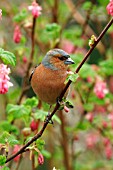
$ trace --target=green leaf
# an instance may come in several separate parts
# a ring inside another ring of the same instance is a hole
[[[14,16],[13,20],[16,22],[20,22],[26,19],[26,18],[28,14],[26,9],[23,9],[19,12],[21,13],[19,13],[15,16]]]
[[[46,32],[49,39],[55,39],[53,40],[57,39],[56,40],[59,38],[60,34],[61,26],[55,23],[51,23],[53,24],[47,24],[46,27]]]
[[[70,101],[66,101],[66,106],[69,108],[73,108],[74,107],[72,103]]]
[[[79,75],[77,74],[73,74],[69,76],[69,78],[72,82],[76,82],[77,78],[78,80]]]
[[[6,156],[4,155],[0,155],[0,166],[3,166],[5,164],[6,160]]]
[[[8,140],[10,134],[8,132],[4,131],[0,136],[0,143],[5,144]]]
[[[37,106],[38,104],[38,99],[35,97],[30,98],[26,99],[26,100],[23,104],[27,106],[30,106],[32,108]]]
[[[94,103],[87,103],[85,104],[84,105],[84,109],[89,112],[93,110],[94,106]]]
[[[99,64],[101,68],[101,73],[102,71],[105,75],[106,73],[106,77],[107,76],[113,75],[113,60],[105,60],[107,61],[103,61],[99,63]]]
[[[3,132],[0,136],[0,143],[5,144],[6,143],[10,143],[8,144],[12,146],[20,143],[19,142],[19,141],[15,139],[15,137],[11,134],[10,134],[7,132]]]
[[[6,111],[8,115],[8,120],[10,121],[21,118],[25,118],[25,119],[29,118],[29,116],[31,112],[31,107],[26,106],[22,105],[18,105],[8,104],[6,108]]]
[[[50,159],[52,155],[51,154],[51,153],[46,150],[42,150],[41,152],[43,156],[49,159],[49,157]]]
[[[91,7],[92,3],[90,2],[84,2],[82,6],[83,9],[85,10],[89,10]]]
[[[53,24],[47,24],[46,27],[46,31],[49,32],[53,32],[60,31],[61,27],[61,26],[55,23],[51,23]]]
[[[95,103],[99,105],[104,105],[105,103],[105,99],[100,99],[96,96],[93,95],[89,97],[89,102],[93,103],[94,104]]]
[[[4,166],[1,170],[10,170],[8,167]]]
[[[16,64],[16,58],[13,53],[12,53],[8,51],[6,51],[0,48],[0,58],[4,63],[5,64],[12,64],[10,65],[15,66]]]
[[[36,144],[38,149],[41,150],[44,148],[45,142],[45,141],[41,139],[37,139],[39,140],[36,140]]]
[[[56,115],[54,115],[52,119],[54,120],[60,124],[61,124],[61,122],[60,118]]]
[[[83,130],[88,130],[91,126],[88,121],[84,121],[83,123],[79,123],[76,128],[76,129]]]
[[[17,127],[11,124],[7,121],[3,121],[1,122],[0,123],[0,132],[5,131],[12,133],[10,132],[12,132],[16,134],[17,136],[19,132]]]
[[[48,115],[48,112],[41,110],[36,110],[36,112],[34,114],[34,118],[37,119],[41,119],[39,120],[44,121],[46,116]]]
[[[94,72],[96,71],[92,70],[91,66],[89,64],[85,63],[81,69],[79,73],[79,75],[83,78],[87,78],[89,76],[90,77],[94,77],[96,73]]]

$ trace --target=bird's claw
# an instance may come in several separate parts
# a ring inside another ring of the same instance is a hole
[[[50,114],[48,115],[47,115],[44,121],[45,122],[50,123],[48,124],[53,124],[53,123],[52,119],[49,119]]]
[[[59,97],[57,97],[57,102],[56,100],[57,104],[61,105],[61,102]]]

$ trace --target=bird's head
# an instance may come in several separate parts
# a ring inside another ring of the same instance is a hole
[[[67,69],[67,66],[75,63],[74,62],[70,57],[69,54],[64,51],[60,49],[53,49],[48,52],[47,53],[42,62],[43,65],[48,68],[54,70]]]

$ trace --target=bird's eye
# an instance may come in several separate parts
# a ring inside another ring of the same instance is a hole
[[[63,57],[57,57],[62,61],[66,60],[66,57],[62,56]]]

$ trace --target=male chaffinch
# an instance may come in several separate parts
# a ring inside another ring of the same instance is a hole
[[[36,67],[32,73],[30,78],[31,84],[32,87],[37,96],[43,101],[49,104],[50,105],[54,104],[57,100],[65,86],[65,83],[64,83],[67,77],[68,73],[67,71],[68,65],[73,64],[74,64],[74,61],[70,58],[69,54],[64,51],[60,49],[53,49],[48,52],[42,61],[40,65]],[[68,91],[67,92],[68,94]]]

